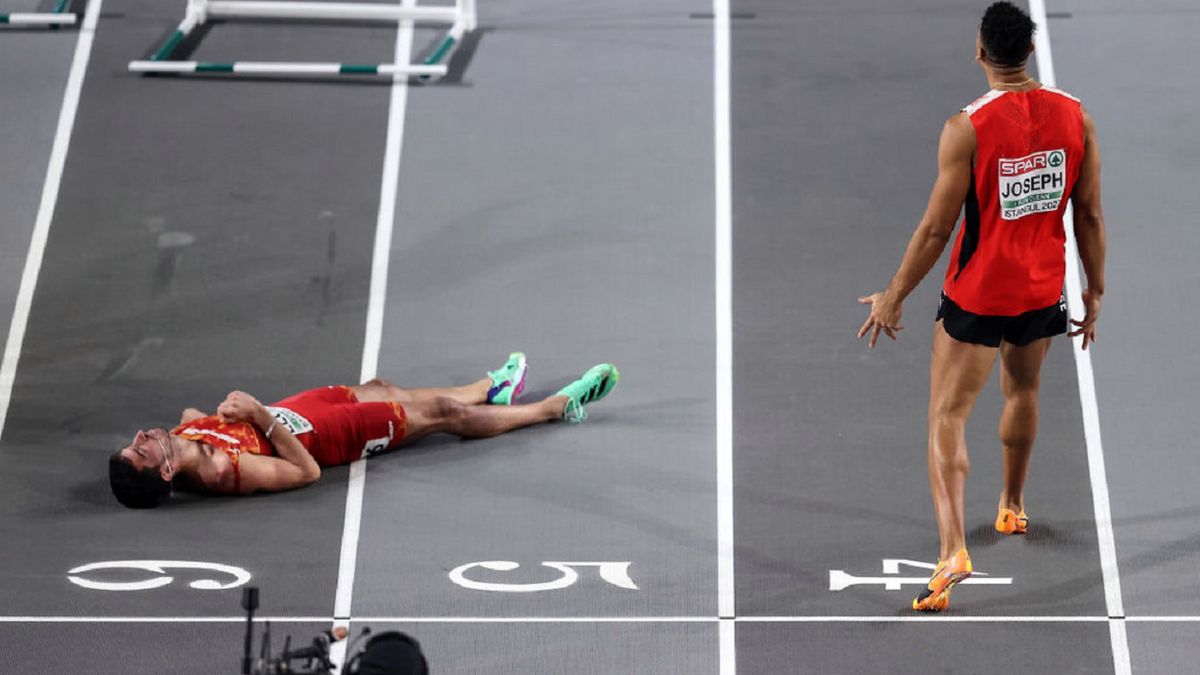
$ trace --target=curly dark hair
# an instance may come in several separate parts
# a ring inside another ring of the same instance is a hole
[[[996,66],[1005,67],[1020,66],[1026,61],[1036,26],[1029,16],[1010,2],[1000,1],[989,6],[982,17],[979,29],[980,39],[989,61]]]
[[[112,492],[118,501],[126,507],[142,509],[156,507],[168,498],[171,493],[171,484],[165,480],[157,469],[149,468],[140,470],[136,468],[118,451],[109,457],[109,475]]]

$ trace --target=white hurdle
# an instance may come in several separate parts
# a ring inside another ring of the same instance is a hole
[[[146,59],[131,61],[128,67],[131,72],[184,74],[195,73],[217,73],[285,77],[327,75],[359,75],[419,77],[424,80],[436,80],[447,74],[449,58],[461,42],[464,34],[477,28],[476,0],[456,0],[454,6],[402,5],[377,2],[353,3],[277,0],[188,0],[183,20],[161,46]],[[420,63],[353,64],[330,62],[221,62],[173,60],[171,56],[194,29],[214,18],[303,19],[399,23],[403,21],[450,24],[448,29],[431,53]]]
[[[79,19],[76,13],[67,11],[71,0],[58,0],[51,12],[29,13],[0,13],[0,26],[11,26],[34,27],[41,26],[55,28],[63,26],[75,25]]]

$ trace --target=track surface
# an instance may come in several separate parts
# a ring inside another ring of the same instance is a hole
[[[704,7],[680,0],[624,1],[598,6],[511,0],[482,5],[483,36],[461,84],[409,89],[378,373],[408,386],[466,383],[520,348],[531,356],[530,398],[548,393],[599,360],[619,363],[624,382],[581,428],[553,425],[484,442],[433,439],[368,464],[353,604],[355,624],[413,632],[440,672],[718,673],[714,351],[713,32]],[[388,108],[389,85],[131,77],[123,66],[166,35],[183,3],[105,0],[0,446],[0,575],[4,606],[0,650],[16,672],[235,672],[241,626],[197,619],[237,617],[239,591],[194,591],[189,571],[164,588],[121,594],[72,586],[66,570],[101,560],[190,560],[237,565],[252,573],[277,633],[306,637],[328,624],[335,602],[348,470],[328,470],[318,486],[269,498],[186,500],[152,513],[124,511],[108,495],[103,461],[140,426],[170,424],[184,406],[212,407],[233,387],[270,399],[315,385],[356,380],[360,367]],[[832,7],[782,0],[735,0],[732,36],[734,512],[738,672],[1113,672],[1113,663],[1074,363],[1066,340],[1056,344],[1043,375],[1042,420],[1027,496],[1033,525],[1027,538],[999,539],[990,530],[1000,478],[995,384],[981,398],[967,435],[974,459],[966,514],[975,567],[1012,584],[961,586],[948,623],[907,622],[914,585],[859,584],[831,592],[831,571],[879,578],[886,560],[931,561],[937,551],[923,460],[928,351],[941,266],[908,302],[902,339],[870,353],[852,337],[864,314],[853,298],[886,284],[929,192],[940,123],[987,86],[970,59],[979,6],[950,2],[849,2]],[[1050,27],[1059,86],[1082,96],[1101,130],[1110,239],[1109,290],[1094,359],[1131,658],[1135,673],[1185,673],[1200,652],[1191,636],[1200,613],[1194,459],[1187,425],[1200,363],[1185,345],[1196,318],[1180,311],[1198,285],[1186,254],[1196,249],[1193,126],[1198,100],[1186,87],[1199,15],[1185,5],[1055,2]],[[0,320],[10,318],[37,209],[76,32],[7,31],[0,40]],[[389,61],[394,29],[219,24],[199,43],[198,58]],[[451,569],[491,559],[521,563],[514,572],[467,571],[476,582],[547,582],[546,561],[626,561],[638,591],[616,587],[585,566],[573,587],[538,593],[482,592],[450,583]],[[900,576],[925,577],[927,569],[899,566]],[[1188,623],[1147,622],[1160,616],[1192,617]],[[1171,330],[1147,331],[1168,316]]]

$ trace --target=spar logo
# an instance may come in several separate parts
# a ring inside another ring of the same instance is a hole
[[[1019,158],[999,158],[998,163],[998,189],[1002,218],[1006,220],[1016,220],[1030,214],[1055,211],[1059,208],[1065,190],[1066,154],[1064,148],[1038,152]]]

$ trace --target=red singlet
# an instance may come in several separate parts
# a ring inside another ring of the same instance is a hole
[[[971,185],[965,204],[965,214],[946,275],[944,293],[964,310],[978,315],[1011,316],[1057,304],[1062,294],[1065,275],[1065,233],[1062,216],[1077,178],[1084,150],[1084,129],[1080,100],[1054,88],[1043,87],[1023,92],[993,90],[963,109],[974,127],[977,145],[973,164]]]
[[[278,424],[289,429],[322,467],[341,465],[394,448],[404,439],[407,429],[407,418],[404,408],[396,402],[359,402],[350,388],[345,386],[329,386],[299,393],[268,406]],[[239,455],[243,452],[261,455],[275,455],[273,445],[256,426],[247,422],[224,424],[214,415],[180,424],[170,433],[209,445],[226,453],[234,467],[235,491],[240,491]]]

